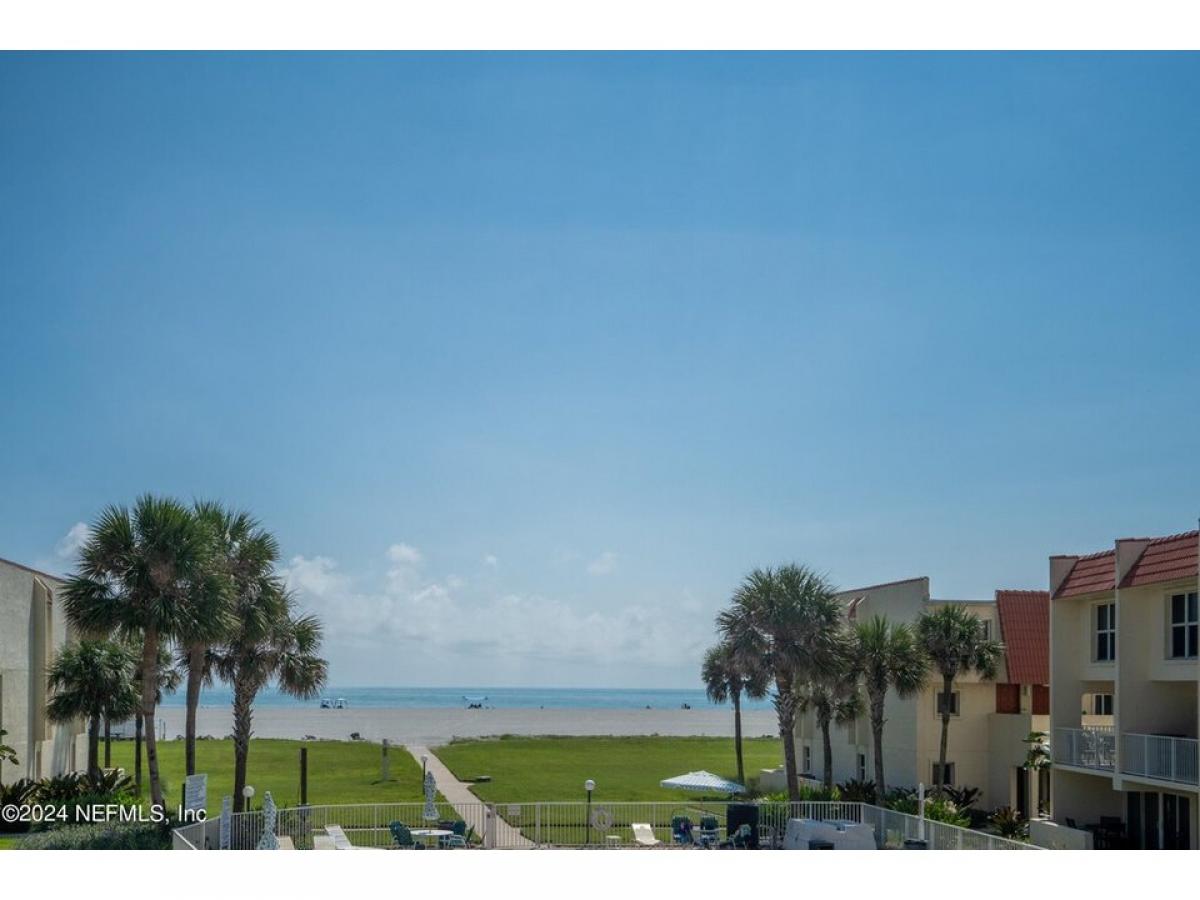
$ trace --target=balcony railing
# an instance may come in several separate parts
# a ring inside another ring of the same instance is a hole
[[[1116,748],[1115,735],[1111,727],[1073,728],[1055,728],[1052,748],[1054,763],[1104,771],[1113,771]]]
[[[1122,737],[1121,771],[1126,774],[1191,785],[1200,784],[1200,741],[1188,738],[1134,733],[1124,733]]]

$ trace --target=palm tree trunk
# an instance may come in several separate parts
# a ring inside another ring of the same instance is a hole
[[[202,686],[204,662],[206,647],[202,644],[194,644],[188,647],[187,659],[188,665],[188,674],[186,691],[185,738],[185,762],[187,775],[194,775],[196,771],[195,755],[196,745],[196,716]]]
[[[111,720],[109,716],[105,714],[103,723],[104,731],[104,766],[106,769],[111,768]]]
[[[740,692],[734,691],[731,696],[735,715],[735,747],[737,767],[737,783],[745,785],[743,757],[742,727],[740,705]]]
[[[142,664],[142,712],[145,722],[145,744],[152,805],[165,809],[158,763],[155,728],[155,716],[156,690],[159,678],[158,669],[158,635],[155,629],[151,628],[145,631]]]
[[[777,676],[775,704],[784,753],[785,773],[788,793],[790,801],[799,801],[800,797],[797,773],[797,763],[794,728],[795,724],[795,699],[785,678]]]
[[[823,777],[825,789],[831,792],[833,787],[833,766],[830,728],[830,717],[822,716],[820,723],[822,735],[824,763],[823,768]]]
[[[876,800],[881,806],[886,790],[884,776],[883,750],[884,708],[884,696],[872,696],[870,700],[871,704],[871,721],[873,744],[874,766],[874,775],[876,790]]]
[[[89,718],[88,729],[88,743],[87,768],[89,775],[99,775],[99,749],[100,715],[94,715]]]
[[[950,710],[952,682],[952,678],[943,676],[943,694],[941,720],[941,729],[938,771],[935,780],[935,787],[939,792],[943,782],[947,759],[948,739],[948,732],[950,721]]]
[[[233,733],[235,757],[234,786],[233,800],[235,812],[242,812],[244,808],[243,790],[246,785],[247,764],[251,727],[253,693],[249,690],[249,686],[235,680],[233,708]]]
[[[142,758],[144,726],[144,718],[140,709],[135,713],[135,758],[134,765],[136,794],[140,797],[142,792]]]

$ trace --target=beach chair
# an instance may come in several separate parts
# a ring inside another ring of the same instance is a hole
[[[713,815],[702,815],[700,818],[699,831],[699,839],[701,844],[706,847],[710,846],[719,842],[719,827],[717,817]]]
[[[631,826],[635,843],[641,846],[658,846],[662,842],[656,838],[650,824],[646,823],[632,823]]]
[[[693,844],[692,822],[688,816],[674,816],[671,823],[672,837],[673,842],[677,844]]]
[[[327,835],[332,839],[335,849],[340,850],[346,850],[353,849],[351,842],[340,825],[326,825],[325,830]]]
[[[388,825],[395,845],[401,849],[423,849],[423,845],[417,842],[408,828],[404,823],[398,821],[394,821]]]
[[[336,849],[332,839],[328,835],[320,834],[313,834],[313,850],[332,850]]]

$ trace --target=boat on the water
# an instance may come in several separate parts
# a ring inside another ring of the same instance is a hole
[[[325,709],[347,709],[349,705],[347,700],[344,698],[337,698],[336,700],[329,698],[322,698],[320,702],[320,708]]]
[[[466,703],[466,709],[483,709],[488,698],[485,696],[464,696],[463,698]]]

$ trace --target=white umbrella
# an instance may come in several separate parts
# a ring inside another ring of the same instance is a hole
[[[700,770],[660,781],[660,786],[665,788],[707,793],[739,794],[745,792],[745,787],[737,783],[725,779],[706,771]]]
[[[423,785],[425,801],[423,812],[423,819],[426,821],[436,821],[438,818],[438,811],[435,804],[436,789],[436,785],[432,771],[427,771]]]

